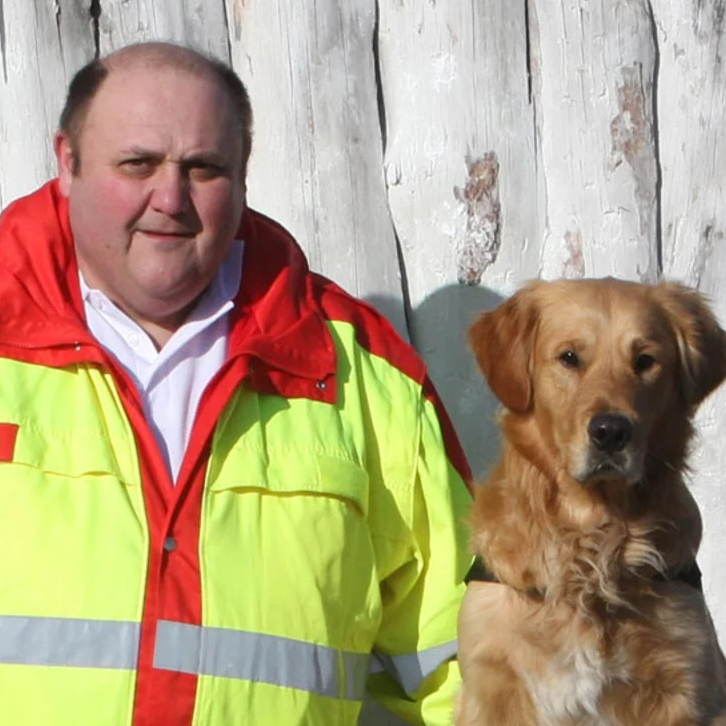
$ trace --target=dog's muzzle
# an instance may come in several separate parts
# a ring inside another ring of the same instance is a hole
[[[631,483],[640,476],[640,467],[631,445],[635,430],[633,422],[628,416],[618,413],[599,413],[592,416],[587,425],[588,451],[572,473],[573,477],[580,482],[597,481],[612,479],[625,479]]]

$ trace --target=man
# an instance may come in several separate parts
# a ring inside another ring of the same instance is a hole
[[[455,623],[468,561],[461,522],[468,503],[466,462],[418,358],[374,311],[308,270],[300,249],[280,226],[245,207],[245,173],[251,138],[249,101],[240,82],[228,68],[184,48],[157,43],[130,46],[82,69],[72,83],[55,140],[59,177],[8,208],[0,219],[0,624],[0,700],[3,722],[17,726],[227,726],[231,724],[342,726],[356,723],[365,691],[412,723],[450,724],[458,677],[455,655]]]

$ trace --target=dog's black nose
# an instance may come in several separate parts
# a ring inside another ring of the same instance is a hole
[[[625,416],[618,414],[599,414],[592,417],[588,426],[588,433],[591,440],[598,450],[608,453],[621,452],[631,439],[633,431],[632,422]]]

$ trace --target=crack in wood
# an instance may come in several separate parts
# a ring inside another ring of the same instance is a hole
[[[533,62],[531,45],[532,41],[531,27],[530,8],[529,6],[530,0],[524,0],[524,15],[525,37],[525,57],[527,85],[527,92],[528,102],[532,104],[533,83],[532,76],[533,72],[532,65]]]
[[[646,14],[650,29],[650,33],[653,52],[653,74],[651,88],[651,114],[652,122],[651,127],[655,173],[655,222],[654,239],[655,249],[656,279],[661,279],[664,269],[663,260],[662,201],[663,171],[661,161],[659,104],[659,92],[661,61],[661,51],[655,14],[651,0],[646,2]]]
[[[374,9],[375,14],[372,38],[372,53],[374,69],[374,77],[381,144],[382,159],[385,160],[388,142],[386,109],[381,67],[380,50],[380,2],[376,1]],[[394,220],[389,207],[388,211],[395,245],[401,291],[402,304],[405,324],[409,339],[412,339],[413,331],[413,307],[411,301],[409,281],[406,265],[406,260],[400,237]],[[385,174],[386,182],[385,192],[387,200],[389,187],[400,184],[400,169],[397,175],[391,179],[387,173]]]
[[[65,56],[64,51],[63,38],[61,28],[62,19],[61,16],[61,8],[59,0],[54,0],[53,10],[54,12],[56,28],[56,32],[59,48],[61,61],[63,62]]]
[[[3,78],[5,83],[8,83],[6,48],[6,35],[4,17],[4,0],[0,0],[0,56],[2,59]]]
[[[102,9],[100,0],[91,0],[89,8],[89,13],[92,23],[94,46],[94,58],[96,59],[100,58],[101,53],[100,42],[100,22],[99,20],[102,13]]]
[[[700,243],[696,249],[696,254],[693,260],[688,280],[688,284],[697,289],[701,288],[702,281],[716,248],[723,246],[726,235],[723,230],[716,229],[713,219],[710,223],[705,224],[700,236]]]

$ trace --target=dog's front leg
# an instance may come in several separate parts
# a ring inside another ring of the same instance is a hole
[[[466,685],[462,688],[456,710],[455,726],[540,726],[531,697],[520,678],[504,663],[478,660],[474,665],[475,678],[464,678]]]

